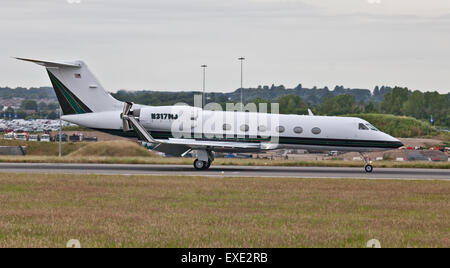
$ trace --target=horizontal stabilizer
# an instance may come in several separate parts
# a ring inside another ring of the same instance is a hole
[[[64,67],[77,68],[81,68],[81,64],[77,63],[63,62],[54,62],[38,60],[34,59],[20,58],[15,57],[15,59],[25,61],[32,62],[42,66],[53,68],[56,67]]]

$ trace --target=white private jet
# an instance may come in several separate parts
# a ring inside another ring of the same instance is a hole
[[[359,152],[363,156],[366,172],[372,172],[373,168],[366,152],[390,150],[404,146],[399,140],[380,131],[366,121],[359,118],[336,117],[306,115],[284,115],[252,112],[226,111],[213,111],[191,106],[147,106],[121,102],[112,97],[103,87],[82,61],[68,62],[55,62],[21,58],[16,59],[32,62],[45,67],[63,111],[62,119],[69,122],[92,129],[124,137],[137,138],[154,145],[154,150],[174,156],[183,156],[192,151],[197,151],[197,158],[194,162],[194,169],[206,171],[214,160],[214,152],[248,152],[256,153],[280,149],[303,149],[310,150]]]

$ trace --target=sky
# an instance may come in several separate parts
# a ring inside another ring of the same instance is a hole
[[[61,61],[84,60],[106,88],[113,92],[121,89],[134,90],[162,90],[175,91],[200,90],[202,86],[202,64],[207,64],[207,92],[230,92],[240,87],[240,64],[238,58],[244,56],[244,87],[273,84],[294,87],[300,83],[305,87],[319,87],[341,85],[352,88],[373,88],[377,85],[401,86],[416,90],[450,92],[450,1],[444,0],[198,0],[2,0],[0,4],[0,86],[21,87],[50,86],[50,81],[42,67],[28,63],[16,61],[10,57],[23,57]]]

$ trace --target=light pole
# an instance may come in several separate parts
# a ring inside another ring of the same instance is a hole
[[[240,60],[241,64],[241,87],[240,89],[241,93],[240,91],[241,95],[240,97],[241,107],[241,113],[243,110],[243,104],[244,106],[243,101],[243,63],[245,59],[245,57],[241,57],[237,59]]]
[[[62,122],[61,118],[62,114],[62,109],[60,106],[59,113],[59,121],[60,125],[59,132],[59,157],[63,156],[62,155]]]
[[[201,66],[203,69],[203,88],[202,105],[202,109],[204,109],[205,105],[205,98],[206,92],[205,94],[206,82],[206,68],[209,66],[205,65],[201,65]]]

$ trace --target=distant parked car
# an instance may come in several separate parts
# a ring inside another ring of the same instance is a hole
[[[51,136],[48,134],[43,134],[41,137],[40,141],[43,142],[50,142],[51,140]]]
[[[29,137],[29,141],[40,141],[40,136],[38,135],[30,135]]]
[[[337,151],[331,151],[327,154],[330,156],[338,156],[339,152]]]
[[[28,134],[26,133],[18,133],[14,134],[14,136],[15,140],[26,141],[28,140]]]
[[[63,133],[61,136],[61,141],[63,142],[67,142],[68,140],[68,135]],[[59,142],[60,138],[58,133],[56,136],[55,134],[55,142]]]
[[[7,133],[4,135],[4,139],[7,140],[14,140],[14,133],[10,132],[11,133]]]
[[[90,142],[97,142],[98,140],[98,138],[96,137],[85,137],[84,136],[83,141]]]
[[[75,142],[83,141],[83,135],[79,135],[76,134],[69,136],[69,141],[74,142]]]
[[[245,159],[251,159],[252,157],[252,155],[246,154],[238,154],[237,153],[236,158]]]

